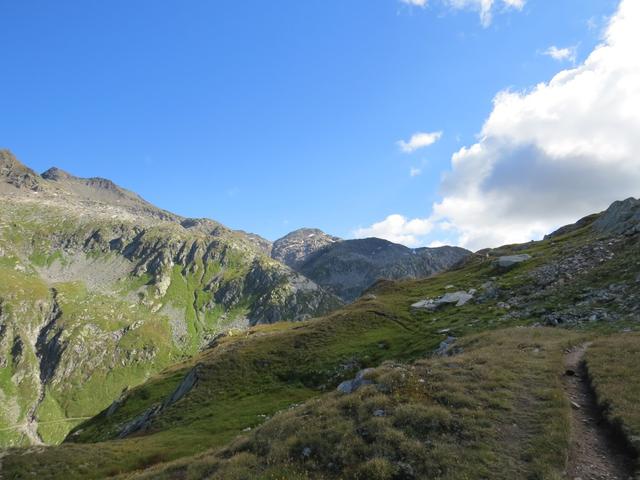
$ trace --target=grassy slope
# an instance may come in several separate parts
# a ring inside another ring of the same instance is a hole
[[[591,239],[587,228],[558,239],[532,244],[518,251],[532,254],[534,259],[502,275],[493,268],[491,259],[477,257],[463,268],[420,281],[386,282],[376,286],[376,298],[368,297],[329,316],[308,322],[254,328],[243,334],[222,339],[217,347],[207,350],[192,360],[176,366],[130,392],[124,405],[111,416],[101,415],[80,426],[72,438],[79,443],[41,450],[37,455],[10,455],[4,459],[5,468],[16,478],[100,478],[224,446],[246,428],[258,426],[268,416],[291,405],[320,395],[363,367],[380,365],[385,360],[408,362],[427,356],[448,334],[464,337],[486,331],[534,323],[540,319],[535,314],[528,318],[509,316],[496,304],[500,298],[480,304],[470,303],[462,307],[450,307],[434,313],[412,311],[409,306],[422,298],[442,295],[450,284],[457,289],[479,288],[490,277],[505,291],[514,291],[530,283],[529,272],[542,265],[552,263]],[[199,384],[187,397],[165,411],[144,435],[113,441],[123,424],[170,394],[186,373],[194,364],[201,364]],[[616,258],[535,300],[542,310],[572,303],[585,286],[630,274]],[[514,387],[528,389],[529,399],[546,388],[545,399],[555,398],[557,391],[553,385],[523,382],[516,375]],[[618,331],[632,320],[624,319],[620,322],[579,325],[579,329],[602,332]],[[533,367],[541,379],[556,368],[557,352],[549,355],[553,364],[544,361]],[[552,437],[562,442],[562,432],[549,433],[539,430],[530,441],[544,443]],[[525,402],[523,414],[537,416],[551,408],[550,404],[534,411]],[[484,392],[488,404],[500,400],[490,389]],[[633,246],[623,246],[628,254],[637,254]],[[558,456],[549,468],[561,468]]]
[[[590,378],[599,403],[603,409],[606,418],[624,435],[635,451],[636,455],[640,454],[640,377],[637,372],[640,364],[640,333],[628,333],[599,339],[593,343],[587,352],[586,362]]]
[[[138,227],[129,221],[70,213],[60,206],[13,203],[7,201],[0,211],[0,324],[4,325],[0,340],[0,445],[11,446],[27,445],[30,440],[19,431],[38,399],[39,363],[34,346],[39,330],[46,324],[46,315],[53,305],[54,290],[62,313],[56,324],[65,330],[60,340],[67,345],[57,372],[61,374],[46,386],[44,399],[35,411],[39,420],[38,433],[45,442],[52,444],[60,443],[72,428],[84,418],[93,416],[119,396],[123,389],[140,384],[158,371],[199,351],[206,339],[224,329],[245,313],[248,299],[225,312],[222,307],[206,308],[214,295],[206,287],[218,273],[226,280],[242,279],[252,265],[245,241],[234,237],[218,239],[220,251],[211,250],[212,258],[205,260],[197,255],[187,268],[176,265],[170,270],[171,283],[165,295],[159,296],[150,276],[145,274],[127,276],[97,290],[79,281],[47,284],[38,273],[38,269],[56,264],[67,265],[74,261],[95,262],[93,267],[108,271],[116,254],[109,251],[108,240]],[[144,239],[147,245],[205,244],[212,239],[199,231],[186,231],[177,224],[168,223],[146,228]],[[179,314],[183,311],[186,322],[184,338],[177,342],[164,306],[169,306]],[[14,358],[12,347],[17,337],[23,342],[22,355]],[[87,239],[94,238],[96,232],[107,241],[92,247]]]
[[[422,360],[410,365],[386,363],[366,376],[375,384],[363,387],[353,394],[330,393],[276,416],[251,433],[238,439],[228,449],[214,451],[145,472],[139,478],[169,479],[173,478],[258,479],[329,479],[334,478],[391,480],[395,478],[482,479],[558,479],[562,476],[568,445],[569,412],[560,381],[563,349],[579,340],[577,334],[546,329],[518,328],[471,336],[457,345],[465,351],[457,356]]]

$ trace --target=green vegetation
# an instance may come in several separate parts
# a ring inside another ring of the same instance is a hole
[[[340,478],[389,480],[400,478],[474,479],[478,478],[509,479],[561,479],[568,447],[569,411],[560,381],[563,350],[577,340],[577,336],[566,332],[528,328],[507,330],[470,337],[458,346],[465,352],[453,357],[424,360],[408,365],[388,362],[366,375],[374,384],[364,386],[352,394],[331,393],[279,414],[251,433],[238,439],[226,449],[212,452],[149,471],[138,478],[229,479],[244,478],[267,479],[289,478],[320,479]]]
[[[12,450],[1,460],[8,479],[67,479],[141,475],[148,478],[379,479],[418,478],[462,479],[485,478],[561,479],[568,453],[570,409],[560,382],[564,349],[588,339],[597,340],[587,355],[598,396],[630,437],[638,435],[637,388],[623,381],[639,358],[632,341],[638,335],[605,336],[638,327],[634,302],[640,286],[635,280],[640,253],[637,239],[598,240],[588,225],[549,240],[478,253],[459,268],[427,279],[397,282],[380,281],[356,303],[316,319],[297,323],[283,322],[228,334],[201,351],[202,346],[257,306],[280,307],[291,301],[291,286],[270,261],[231,237],[215,238],[171,224],[140,229],[125,222],[90,219],[74,223],[54,212],[49,218],[60,221],[59,231],[24,206],[14,229],[3,230],[0,246],[11,252],[0,261],[2,313],[11,329],[0,339],[0,352],[8,361],[0,370],[0,392],[19,403],[0,418],[0,440],[12,445],[26,445],[27,440],[4,428],[23,424],[30,407],[37,404],[38,434],[50,443],[58,442],[72,429],[64,444],[32,450]],[[79,254],[104,262],[113,262],[112,237],[119,234],[132,244],[128,255],[145,261],[124,275],[98,285],[83,280],[46,283],[36,274],[62,262],[77,261],[51,247],[51,238],[62,233],[83,246]],[[32,339],[17,356],[11,354],[14,337],[31,338],[25,329],[40,330],[55,311],[55,329],[45,332],[50,345],[65,345],[56,370],[64,373],[39,390],[39,366]],[[448,305],[433,311],[411,309],[413,303],[450,292],[474,290],[474,300],[461,306]],[[369,367],[371,384],[345,396],[334,391],[337,385]],[[192,370],[197,374],[196,386],[175,404],[162,406]],[[531,259],[506,271],[495,267],[496,256],[527,253]],[[629,360],[610,368],[614,345],[624,345]],[[124,427],[143,417],[149,418],[140,430],[120,440]],[[434,357],[433,352],[447,339],[454,342],[452,356]],[[245,282],[257,271],[255,282],[266,287],[244,292]],[[34,324],[21,322],[26,310]]]
[[[213,234],[210,225],[185,230],[176,218],[164,221],[97,205],[89,207],[57,199],[3,198],[0,222],[0,446],[23,446],[44,441],[51,444],[60,443],[77,423],[100,412],[127,389],[137,386],[170,365],[195,355],[215,336],[239,324],[243,325],[257,308],[278,313],[273,318],[286,318],[316,312],[324,313],[337,305],[336,300],[328,296],[315,303],[291,289],[291,273],[259,252],[248,238],[218,225]],[[247,290],[244,282],[251,271],[257,287]]]
[[[608,421],[616,427],[635,451],[636,455],[640,454],[640,378],[637,372],[640,361],[640,333],[628,333],[598,339],[590,346],[586,356],[586,363],[590,379],[598,401]]]
[[[33,461],[46,466],[50,479],[78,475],[83,463],[101,455],[112,460],[99,463],[86,478],[99,478],[185,457],[223,448],[237,436],[292,405],[317,398],[327,398],[327,406],[342,402],[338,396],[325,397],[340,381],[353,377],[361,368],[378,366],[387,361],[410,363],[427,357],[450,335],[457,337],[466,350],[459,358],[464,368],[450,370],[478,390],[445,390],[444,384],[455,385],[446,373],[434,388],[447,393],[444,399],[433,393],[414,404],[406,391],[400,388],[396,406],[445,408],[450,417],[464,422],[470,433],[469,450],[477,455],[477,468],[488,469],[498,461],[487,452],[502,445],[499,433],[482,430],[487,421],[524,425],[512,471],[529,472],[533,478],[552,478],[562,466],[566,436],[566,405],[559,395],[557,379],[553,377],[561,368],[561,346],[575,337],[560,330],[527,329],[503,330],[519,325],[531,325],[540,321],[540,312],[566,301],[561,289],[554,288],[515,315],[497,304],[531,285],[534,271],[550,262],[557,262],[583,244],[593,241],[586,229],[559,239],[532,244],[517,252],[530,253],[534,259],[504,273],[493,267],[493,255],[512,252],[514,247],[507,247],[489,257],[478,255],[461,268],[424,280],[379,283],[359,301],[323,318],[301,323],[285,323],[256,327],[242,333],[219,339],[216,346],[128,391],[120,407],[109,415],[100,415],[76,427],[70,438],[74,441],[26,458],[14,454],[4,459],[4,466],[18,478],[30,478],[30,473],[47,479],[45,471],[33,467]],[[198,372],[198,384],[186,397],[154,418],[143,433],[124,440],[115,440],[125,424],[166,399],[194,365]],[[501,294],[459,307],[450,306],[433,312],[412,310],[409,306],[420,299],[437,297],[449,291],[476,289],[480,296],[488,279]],[[524,349],[530,357],[500,357],[502,349],[514,348],[509,339],[528,345],[537,334],[540,356]],[[378,457],[363,454],[362,471],[395,469],[393,456]],[[438,450],[455,457],[459,437],[445,435]],[[257,453],[250,449],[239,451],[233,462],[261,473],[261,463],[244,465],[241,460]],[[408,369],[438,368],[447,373],[444,361],[407,366]],[[415,461],[429,471],[437,460],[419,455]],[[284,468],[284,449],[274,453],[278,468]],[[538,421],[551,415],[559,420],[547,428]],[[602,275],[605,267],[599,265],[583,275]],[[409,439],[411,427],[392,427]],[[350,418],[354,426],[365,420],[360,413]],[[313,475],[330,475],[320,464]],[[488,409],[488,418],[476,417],[479,409]],[[496,369],[485,359],[495,355]],[[495,330],[494,336],[473,336]],[[306,468],[289,464],[298,473]],[[477,413],[466,417],[466,407]],[[77,457],[80,442],[85,453]],[[557,447],[544,451],[549,442]],[[490,343],[505,344],[490,349]],[[573,291],[565,294],[573,302]],[[486,372],[479,366],[487,363]]]

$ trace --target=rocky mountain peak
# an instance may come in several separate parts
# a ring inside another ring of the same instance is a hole
[[[47,180],[57,181],[71,179],[76,177],[63,170],[56,167],[51,167],[51,168],[42,173],[41,177]]]
[[[128,197],[129,198],[140,199],[139,195],[129,191],[119,186],[109,179],[98,177],[84,178],[73,175],[57,167],[52,167],[40,176],[47,180],[57,182],[63,186],[71,188],[81,185],[87,187],[98,190],[103,190],[122,198]]]
[[[302,228],[291,232],[273,243],[272,254],[272,258],[278,260],[295,269],[307,260],[314,253],[328,245],[341,241],[341,239],[327,234],[321,230],[313,228]]]

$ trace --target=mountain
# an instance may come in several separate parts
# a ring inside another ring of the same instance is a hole
[[[0,152],[0,347],[0,445],[18,445],[60,442],[74,424],[97,413],[127,388],[144,381],[166,366],[195,354],[219,335],[238,327],[287,320],[300,320],[330,312],[343,302],[302,275],[267,256],[270,244],[256,235],[233,231],[213,220],[184,218],[156,207],[135,194],[103,178],[79,178],[54,167],[39,176],[5,150]]]
[[[587,478],[588,469],[607,472],[601,478],[633,478],[634,456],[640,449],[640,378],[636,373],[640,355],[640,201],[629,198],[539,241],[501,247],[468,256],[453,269],[427,278],[377,282],[363,298],[312,321],[253,326],[243,334],[219,337],[206,348],[123,392],[98,415],[75,426],[62,445],[45,449],[10,450],[1,459],[6,478],[76,478],[197,479],[262,478],[355,479],[490,478],[500,480],[534,478]]]
[[[423,278],[447,269],[466,258],[471,252],[458,247],[421,248],[413,249],[378,238],[344,240],[328,235],[318,229],[302,229],[290,233],[273,244],[272,257],[281,261],[347,302],[354,300],[378,280],[383,279],[393,280],[409,278]]]
[[[340,238],[329,235],[318,229],[303,228],[292,232],[277,240],[273,244],[271,252],[272,258],[278,260],[294,269],[296,269],[307,260],[310,255],[327,246],[342,240]]]

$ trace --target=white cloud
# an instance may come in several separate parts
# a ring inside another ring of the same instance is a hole
[[[442,137],[442,132],[440,131],[438,132],[433,132],[429,133],[425,132],[420,132],[413,134],[408,141],[401,140],[396,143],[404,153],[411,153],[417,150],[431,145],[438,141]]]
[[[497,6],[501,7],[503,10],[510,9],[522,10],[527,0],[444,0],[444,2],[454,9],[470,9],[479,12],[482,25],[486,27],[491,24],[493,13]]]
[[[551,46],[542,53],[558,61],[563,61],[567,60],[573,63],[576,61],[577,47],[574,46],[572,47],[559,48],[555,46]]]
[[[419,168],[414,167],[410,168],[410,175],[411,177],[415,177],[421,175],[422,171],[420,168]]]
[[[400,215],[391,215],[381,222],[355,232],[358,236],[375,235],[412,246],[447,240],[451,243],[474,249],[537,239],[559,226],[573,222],[582,216],[605,209],[613,201],[640,194],[640,57],[637,53],[640,37],[640,1],[622,0],[617,11],[609,21],[603,40],[580,66],[559,72],[549,81],[524,92],[502,91],[495,96],[493,110],[483,126],[477,143],[461,149],[451,157],[451,170],[444,177],[441,187],[442,200],[434,205],[431,216],[410,220]]]
[[[446,8],[457,10],[470,10],[478,12],[481,22],[484,27],[488,27],[491,23],[493,15],[496,10],[504,11],[512,9],[517,10],[522,10],[527,0],[439,0],[438,2]],[[428,5],[429,0],[398,0],[403,4],[424,8]]]
[[[354,233],[357,238],[376,237],[386,239],[390,241],[412,247],[422,244],[421,238],[428,234],[433,227],[432,223],[427,219],[410,219],[398,214],[392,214],[380,222],[372,224],[370,227],[357,229]]]
[[[426,6],[427,2],[427,0],[400,0],[401,2],[402,3],[414,6],[416,6],[424,8]]]
[[[613,200],[640,195],[640,58],[637,52],[640,36],[640,4],[637,0],[623,0],[609,24],[602,42],[579,67],[562,71],[549,81],[524,92],[502,91],[495,97],[493,110],[483,127],[477,143],[453,154],[452,170],[446,175],[442,185],[443,200],[434,206],[430,222],[443,222],[458,235],[457,243],[474,249],[537,238],[560,225],[572,222],[583,215],[605,209]]]

